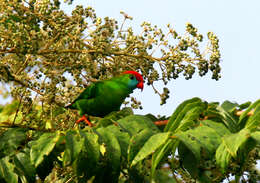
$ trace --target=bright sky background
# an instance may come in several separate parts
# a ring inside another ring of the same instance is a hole
[[[159,1],[151,0],[131,0],[127,1],[111,0],[106,1],[102,0],[75,0],[73,7],[77,4],[81,4],[85,6],[92,6],[96,11],[98,17],[103,17],[108,16],[121,21],[123,18],[119,11],[122,10],[134,18],[130,23],[134,30],[139,31],[140,24],[144,21],[148,21],[155,25],[155,24],[164,29],[169,22],[180,34],[184,33],[186,23],[190,21],[206,38],[206,34],[209,30],[213,32],[220,38],[220,46],[222,58],[221,66],[222,68],[222,77],[219,81],[211,80],[211,74],[201,78],[197,75],[192,79],[187,81],[182,77],[172,81],[168,86],[171,92],[170,97],[166,105],[160,107],[160,101],[159,96],[155,95],[151,87],[146,86],[142,93],[137,89],[134,93],[138,100],[142,101],[144,109],[135,113],[149,113],[165,115],[170,115],[174,110],[178,104],[185,100],[196,96],[208,101],[217,101],[221,102],[225,100],[235,101],[241,103],[248,101],[254,101],[259,99],[259,94],[260,86],[258,82],[260,64],[259,60],[260,26],[258,19],[260,16],[260,0],[245,1],[241,0],[188,0],[182,1],[178,0],[163,0]],[[66,11],[71,11],[71,6],[68,10],[66,7]]]

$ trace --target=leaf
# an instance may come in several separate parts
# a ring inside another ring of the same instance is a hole
[[[217,163],[220,167],[222,171],[222,173],[224,173],[228,165],[231,158],[231,155],[228,150],[225,144],[223,143],[222,142],[216,151],[215,158],[216,156],[216,165]]]
[[[159,130],[156,126],[151,119],[145,116],[139,115],[130,115],[126,117],[119,120],[118,121],[118,125],[123,129],[128,132],[130,136],[132,136],[138,133],[144,129],[147,128],[154,131],[155,132],[159,132]]]
[[[140,150],[133,160],[131,164],[131,166],[133,166],[144,159],[145,158],[154,152],[162,145],[167,141],[171,133],[169,132],[161,132],[163,133],[158,133],[150,137],[149,139]]]
[[[94,162],[98,162],[100,158],[100,154],[98,152],[100,146],[98,142],[99,137],[97,137],[99,136],[93,133],[79,133],[85,138],[84,141],[84,145],[87,152],[88,157],[92,159]]]
[[[17,174],[14,173],[14,170],[15,166],[9,162],[9,157],[5,157],[1,159],[0,160],[0,178],[4,179],[7,183],[18,183],[18,178]]]
[[[63,164],[64,166],[71,165],[78,156],[78,155],[81,151],[83,147],[84,141],[84,139],[82,138],[80,138],[79,134],[76,133],[76,131],[73,131],[71,130],[67,132],[65,138],[66,143],[65,147],[66,147],[63,158]]]
[[[59,150],[55,148],[48,156],[44,156],[44,158],[42,162],[36,167],[36,172],[38,176],[41,180],[42,181],[44,181],[47,176],[52,172],[55,164],[55,162],[59,163],[58,158],[58,156],[60,152],[56,150]]]
[[[185,131],[193,125],[194,125],[195,122],[199,119],[200,115],[203,111],[205,108],[205,106],[202,102],[201,104],[203,105],[197,106],[191,109],[187,112],[186,113],[184,117],[180,122],[179,126],[178,127],[175,131]]]
[[[235,109],[236,111],[236,109],[239,105],[237,103],[233,103],[227,100],[225,101],[221,104],[221,107],[227,112],[232,113]]]
[[[112,112],[100,120],[98,124],[104,127],[105,127],[114,123],[114,121],[116,121],[130,115],[133,115],[133,111],[132,108],[128,107],[126,107],[119,111],[113,112]]]
[[[106,128],[106,129],[114,134],[118,141],[120,145],[121,151],[122,156],[126,158],[127,161],[127,159],[128,153],[127,153],[130,140],[130,135],[125,131],[118,126],[112,125],[107,127]]]
[[[206,105],[198,98],[193,98],[188,100],[187,100],[180,104],[174,112],[170,118],[168,123],[165,128],[164,131],[168,131],[175,132],[178,127],[182,124],[182,128],[185,129],[187,125],[184,125],[188,122],[191,122],[196,119],[197,119],[200,114]]]
[[[98,168],[99,168],[98,163],[100,159],[100,146],[98,142],[98,135],[94,133],[89,132],[85,132],[80,130],[79,132],[80,136],[83,141],[83,146],[81,150],[73,163],[73,168],[81,181],[85,182],[94,175],[95,175]]]
[[[56,143],[52,151],[48,153],[45,150],[47,149],[44,149],[45,153],[45,155],[43,155],[43,159],[40,164],[36,167],[36,172],[39,178],[43,181],[44,181],[47,176],[51,173],[54,167],[55,163],[60,163],[58,164],[62,165],[62,163],[59,157],[62,151],[63,153],[65,149],[65,143],[64,145],[65,139],[65,138],[62,134],[61,136],[59,131],[56,132],[56,137],[52,137],[55,138],[56,138],[58,133],[59,138]],[[30,155],[32,159],[32,146],[31,148]],[[41,135],[38,140],[41,138],[42,138],[43,135]],[[35,143],[35,141],[34,140],[31,144]],[[52,139],[51,141],[53,141]],[[51,143],[50,145],[52,145]],[[42,157],[42,154],[41,155]]]
[[[54,133],[46,133],[40,136],[39,139],[36,140],[31,142],[31,150],[30,154],[31,160],[35,166],[36,167],[44,160],[44,156],[48,156],[52,151],[59,140],[60,138],[60,132],[58,131]]]
[[[216,159],[216,163],[220,166],[222,172],[224,173],[228,166],[230,161],[231,157],[236,158],[239,160],[241,166],[242,166],[250,150],[255,146],[255,142],[253,141],[252,140],[250,132],[248,129],[244,129],[236,133],[226,136],[222,137],[222,142],[218,148],[215,155]],[[241,151],[238,152],[239,148]]]
[[[215,122],[211,120],[204,120],[200,122],[203,125],[209,127],[214,130],[221,136],[228,135],[232,133],[227,129],[225,125],[224,125],[220,122]]]
[[[2,157],[6,155],[10,155],[14,154],[16,150],[26,139],[26,134],[27,130],[26,129],[18,128],[13,128],[4,132],[0,137],[0,157]]]
[[[152,164],[151,171],[152,177],[154,177],[156,170],[156,169],[158,165],[162,159],[164,157],[169,154],[169,151],[172,151],[173,153],[174,154],[179,143],[177,142],[180,142],[172,139],[168,139],[153,155],[152,160]]]
[[[242,104],[239,105],[239,109],[242,110],[248,108],[251,104],[251,102],[249,101],[247,102],[246,102]]]
[[[235,115],[228,112],[220,106],[217,106],[218,114],[222,116],[222,120],[221,120],[228,128],[231,132],[237,132],[239,130],[238,119],[236,115],[235,117]]]
[[[259,144],[260,144],[260,131],[256,131],[258,132],[251,133],[251,137]]]
[[[255,106],[254,114],[251,116],[249,118],[246,123],[245,128],[252,130],[255,130],[260,124],[260,104],[259,104]]]
[[[245,124],[248,118],[248,113],[252,110],[258,105],[260,104],[260,99],[258,100],[252,104],[240,115],[239,120],[239,124],[242,124],[242,127],[244,123]]]
[[[154,114],[149,113],[145,115],[147,117],[153,121],[154,122],[158,120],[158,118],[153,115]]]
[[[250,131],[248,129],[244,129],[239,132],[234,134],[228,135],[230,136],[225,136],[223,139],[223,143],[226,147],[228,151],[231,155],[232,156],[235,158],[237,154],[237,152],[240,146],[246,142],[250,137]]]
[[[128,149],[128,163],[130,163],[134,158],[146,142],[151,136],[155,134],[153,131],[147,128],[143,130],[137,134],[131,137],[130,142]]]
[[[249,137],[247,141],[240,146],[238,151],[237,154],[236,161],[240,163],[239,164],[242,168],[246,162],[247,163],[248,163],[249,157],[249,153],[256,147],[257,143],[251,136],[250,139]]]
[[[27,153],[20,152],[14,156],[14,164],[19,176],[21,177],[22,176],[26,177],[26,180],[30,183],[34,183],[35,181],[36,175],[36,171],[30,160],[29,152]]]
[[[107,151],[106,149],[105,155],[107,163],[104,168],[104,169],[100,171],[101,175],[96,175],[95,180],[96,181],[100,181],[113,182],[117,182],[120,172],[120,163],[121,151],[119,143],[117,139],[114,135],[114,134],[109,131],[105,128],[100,128],[96,130],[100,138],[100,142],[102,142],[105,144]]]
[[[205,149],[209,154],[207,155],[211,156],[214,154],[218,146],[221,142],[221,137],[216,131],[211,128],[207,126],[198,126],[197,128],[193,129],[183,132],[179,132],[174,135],[193,153],[197,160],[200,160],[201,152],[201,148]]]
[[[180,165],[184,167],[190,174],[193,178],[197,178],[199,173],[198,165],[199,163],[198,158],[196,158],[195,154],[182,142],[180,142],[178,148],[178,154],[180,158]]]

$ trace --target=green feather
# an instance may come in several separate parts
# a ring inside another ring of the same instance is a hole
[[[118,111],[121,105],[129,94],[132,93],[138,83],[137,79],[131,74],[124,74],[117,77],[112,78],[108,80],[100,81],[93,83],[84,90],[75,100],[68,108],[75,109],[79,110],[79,114],[82,115],[86,114],[89,115],[103,117],[113,111]]]

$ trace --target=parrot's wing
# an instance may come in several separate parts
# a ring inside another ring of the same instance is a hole
[[[83,99],[88,99],[95,98],[97,96],[98,92],[98,88],[101,84],[102,86],[102,81],[97,82],[93,83],[90,85],[85,89],[84,90],[74,101],[73,103],[78,100]]]

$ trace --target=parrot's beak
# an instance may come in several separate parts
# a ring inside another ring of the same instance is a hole
[[[144,82],[139,82],[136,87],[142,90],[143,91],[144,84],[142,83]]]

